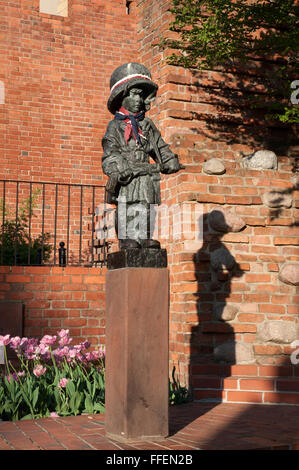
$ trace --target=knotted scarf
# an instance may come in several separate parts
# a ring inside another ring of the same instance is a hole
[[[124,120],[126,124],[125,133],[125,140],[127,144],[129,139],[133,134],[134,140],[135,138],[136,144],[141,144],[140,136],[144,137],[140,128],[138,122],[143,120],[145,116],[145,110],[138,113],[131,114],[122,106],[119,111],[115,113],[114,119],[119,120]]]

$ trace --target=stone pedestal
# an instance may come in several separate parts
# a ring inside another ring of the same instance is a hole
[[[106,435],[117,440],[127,441],[147,438],[154,439],[162,439],[168,435],[168,343],[169,277],[168,268],[123,267],[125,268],[108,270],[106,280],[107,297],[106,324],[106,406],[105,426]]]
[[[109,254],[107,260],[107,264],[108,270],[124,268],[142,267],[145,268],[163,268],[167,267],[167,253],[166,249],[139,249],[134,248],[120,251]]]

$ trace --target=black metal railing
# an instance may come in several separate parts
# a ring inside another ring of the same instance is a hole
[[[15,180],[0,180],[0,216],[2,220],[0,235],[0,265],[38,265],[45,264],[65,266],[70,265],[88,265],[105,264],[108,246],[104,235],[100,240],[96,238],[96,224],[105,207],[105,187],[97,185],[86,185],[67,183],[35,182]]]

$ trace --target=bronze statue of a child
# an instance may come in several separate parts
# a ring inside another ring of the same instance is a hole
[[[143,65],[136,63],[127,63],[117,68],[113,73],[110,80],[110,95],[107,105],[110,112],[114,115],[114,119],[109,123],[102,141],[104,153],[102,159],[102,167],[104,172],[109,178],[106,188],[109,203],[113,203],[117,205],[115,223],[120,249],[133,248],[160,248],[160,242],[152,239],[154,206],[160,204],[160,173],[168,174],[178,172],[182,167],[179,162],[178,156],[171,151],[151,119],[145,116],[145,112],[149,109],[151,100],[155,97],[158,87],[152,80],[150,72]],[[150,163],[151,158],[155,163]]]

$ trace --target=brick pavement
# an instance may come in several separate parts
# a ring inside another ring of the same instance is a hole
[[[105,415],[84,415],[73,417],[46,418],[35,420],[11,422],[0,422],[0,450],[149,450],[191,450],[240,450],[269,449],[299,450],[299,407],[294,406],[265,405],[214,403],[191,403],[170,408],[169,426],[170,430],[169,437],[159,442],[143,441],[136,441],[125,444],[106,438],[104,425]]]

